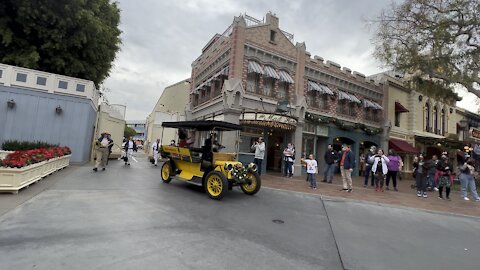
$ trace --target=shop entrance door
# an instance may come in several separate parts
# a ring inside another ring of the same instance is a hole
[[[283,149],[286,145],[285,140],[286,134],[278,130],[268,131],[268,143],[266,151],[267,157],[266,155],[267,161],[267,171],[281,172],[282,167],[282,163]]]

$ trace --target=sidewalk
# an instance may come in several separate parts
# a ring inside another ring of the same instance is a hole
[[[370,186],[366,188],[363,187],[364,181],[364,177],[353,177],[353,192],[349,193],[344,191],[339,190],[343,188],[340,175],[335,176],[332,184],[322,183],[323,177],[317,174],[317,190],[310,189],[305,176],[289,178],[285,178],[281,174],[269,173],[262,176],[262,186],[272,188],[306,193],[317,194],[322,196],[335,197],[366,201],[375,203],[388,204],[406,207],[410,207],[427,210],[452,213],[473,216],[480,216],[480,202],[475,202],[471,199],[470,201],[464,201],[458,191],[452,191],[450,195],[451,201],[438,199],[438,192],[428,192],[428,198],[417,198],[415,189],[411,189],[411,185],[415,182],[412,180],[406,180],[398,181],[398,192],[392,190],[383,192],[375,192],[375,188]]]

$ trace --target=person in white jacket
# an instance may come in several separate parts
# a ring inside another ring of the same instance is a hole
[[[160,143],[160,139],[157,139],[155,143],[152,144],[152,149],[154,162],[154,166],[157,166],[158,159],[159,157],[160,147],[161,147]]]
[[[383,188],[386,175],[388,173],[388,169],[387,165],[389,161],[388,157],[384,155],[384,153],[382,149],[378,149],[376,154],[371,156],[369,159],[372,164],[372,171],[374,175],[375,180],[376,190],[378,192],[384,192]]]
[[[261,175],[262,167],[262,163],[264,158],[265,152],[265,144],[263,140],[263,137],[259,137],[257,141],[252,145],[251,149],[254,150],[255,150],[255,155],[254,162],[257,166],[257,171],[259,175]]]

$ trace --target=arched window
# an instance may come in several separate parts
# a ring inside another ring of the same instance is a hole
[[[430,106],[428,102],[425,105],[425,125],[426,123],[425,127],[427,132],[430,132],[431,131],[430,120]]]
[[[440,134],[445,135],[447,133],[448,129],[446,123],[447,125],[446,118],[445,109],[442,109],[441,113],[442,129],[442,133]]]
[[[439,111],[437,106],[435,106],[434,111],[434,131],[432,131],[436,134],[437,134],[441,133],[439,131],[438,115]]]

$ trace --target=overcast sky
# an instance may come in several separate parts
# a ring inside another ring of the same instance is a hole
[[[269,10],[279,17],[281,29],[295,35],[295,42],[305,42],[308,51],[313,55],[317,55],[368,75],[381,72],[383,68],[372,57],[373,47],[371,40],[373,33],[367,25],[366,20],[375,17],[381,10],[389,5],[387,0],[281,0],[277,1],[269,0],[144,0],[140,1],[128,0],[118,0],[121,11],[121,26],[123,44],[112,69],[110,78],[105,81],[105,85],[109,90],[107,97],[111,104],[123,104],[127,106],[127,120],[145,120],[146,116],[150,113],[165,87],[190,77],[191,71],[191,63],[200,55],[201,50],[215,33],[221,33],[233,22],[233,17],[245,13],[261,20]],[[473,98],[464,98],[460,106],[475,110]]]

